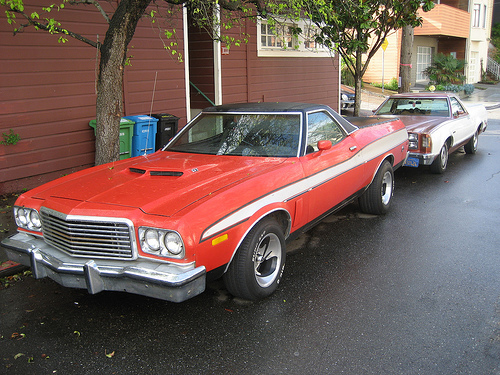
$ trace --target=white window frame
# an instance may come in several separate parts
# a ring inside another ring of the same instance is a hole
[[[272,32],[266,20],[259,18],[257,22],[257,42],[258,40],[257,53],[258,57],[331,57],[335,56],[334,52],[323,46],[317,44],[315,40],[311,39],[311,29],[315,27],[305,20],[301,20],[295,23],[284,21],[276,25],[277,35]],[[305,35],[300,35],[296,37],[285,32],[287,27],[300,27]]]
[[[485,29],[486,29],[487,9],[487,5],[483,5],[483,17],[482,28]]]
[[[426,81],[429,79],[422,73],[426,68],[432,64],[433,48],[429,46],[417,46],[417,70],[416,81]]]
[[[481,13],[481,4],[479,3],[474,3],[473,6],[473,12],[472,27],[478,28],[480,27]]]

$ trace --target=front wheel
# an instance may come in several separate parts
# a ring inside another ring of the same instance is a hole
[[[385,160],[377,172],[372,182],[368,188],[359,199],[359,202],[361,210],[366,213],[379,215],[387,213],[390,207],[394,188],[394,175],[392,166],[389,161]]]
[[[438,174],[442,174],[446,171],[449,155],[447,142],[442,147],[438,156],[433,162],[430,166],[430,169],[432,173]]]
[[[256,225],[248,234],[243,241],[236,253],[228,269],[223,278],[227,289],[232,295],[249,300],[258,300],[266,297],[272,294],[276,289],[281,279],[286,259],[285,241],[282,229],[274,219],[265,219]]]

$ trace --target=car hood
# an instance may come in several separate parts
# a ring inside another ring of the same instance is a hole
[[[160,151],[151,155],[143,156],[112,164],[97,167],[71,175],[44,186],[40,189],[35,189],[33,198],[47,200],[54,198],[63,199],[67,202],[73,202],[72,206],[83,208],[81,204],[83,202],[139,208],[146,213],[170,216],[192,204],[220,190],[281,164],[286,159],[232,156],[221,156],[175,153]]]
[[[405,116],[407,115],[399,116],[384,116],[376,115],[376,117],[385,118],[383,117],[399,118],[404,124],[408,132],[423,133],[429,133],[435,128],[445,122],[449,120],[448,117],[436,116]]]

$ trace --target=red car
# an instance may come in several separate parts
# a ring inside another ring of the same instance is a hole
[[[282,277],[286,257],[285,243],[309,228],[326,216],[357,198],[363,211],[383,215],[389,208],[393,191],[393,170],[403,164],[407,156],[408,134],[400,120],[356,119],[356,126],[326,106],[294,103],[260,103],[229,105],[208,108],[178,133],[164,149],[155,153],[92,168],[61,178],[21,195],[15,205],[14,211],[19,232],[1,242],[10,259],[31,267],[36,278],[48,277],[65,286],[88,289],[91,294],[106,290],[129,292],[177,302],[183,301],[204,291],[207,280],[223,277],[227,288],[233,295],[252,300],[268,296],[276,289]]]

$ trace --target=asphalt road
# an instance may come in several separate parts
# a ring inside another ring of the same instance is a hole
[[[230,298],[219,281],[211,284],[205,293],[179,305],[139,296],[108,292],[88,296],[86,291],[64,288],[50,280],[35,280],[29,276],[0,291],[0,374],[376,374],[500,374],[500,110],[490,112],[489,128],[479,139],[478,154],[471,156],[459,151],[451,156],[448,172],[440,176],[430,174],[426,169],[403,168],[396,172],[396,188],[392,211],[384,217],[362,215],[355,204],[332,216],[293,243],[289,250],[283,283],[274,295],[256,304]]]

